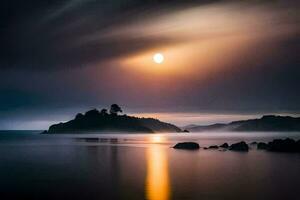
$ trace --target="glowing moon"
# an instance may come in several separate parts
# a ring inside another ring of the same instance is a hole
[[[163,54],[160,53],[156,53],[153,57],[153,61],[158,64],[160,64],[164,62],[164,58]]]

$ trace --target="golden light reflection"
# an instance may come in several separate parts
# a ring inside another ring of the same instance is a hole
[[[151,200],[169,200],[170,198],[170,183],[169,176],[168,161],[167,157],[166,150],[165,148],[154,144],[154,145],[150,147],[147,151],[147,165],[146,186],[146,199]]]
[[[160,135],[154,135],[150,137],[150,142],[153,143],[162,143],[166,141],[164,140],[166,140],[164,136]]]

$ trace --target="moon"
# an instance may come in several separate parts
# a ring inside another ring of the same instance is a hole
[[[158,64],[160,64],[164,62],[164,58],[163,54],[159,53],[155,53],[157,54],[154,54],[153,59],[154,62]]]

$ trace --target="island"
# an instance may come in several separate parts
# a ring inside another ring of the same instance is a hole
[[[226,124],[215,124],[203,126],[194,125],[190,125],[185,127],[184,128],[191,132],[214,131],[262,131],[266,132],[271,131],[300,131],[300,117],[282,116],[270,115],[266,115],[258,119],[253,119],[238,121],[234,121],[230,123]]]
[[[179,128],[172,124],[163,122],[153,118],[140,118],[132,116],[125,115],[118,115],[123,112],[120,106],[116,104],[112,104],[108,113],[108,109],[103,109],[100,111],[96,109],[89,110],[83,114],[82,113],[78,113],[75,118],[67,122],[55,124],[50,126],[48,130],[42,133],[48,134],[71,133],[77,133],[106,132],[104,131],[115,132],[149,133],[166,132],[184,132]]]

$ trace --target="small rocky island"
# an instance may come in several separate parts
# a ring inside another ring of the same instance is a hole
[[[61,133],[85,133],[106,131],[117,132],[137,132],[141,133],[170,132],[182,132],[182,130],[173,124],[162,122],[156,119],[152,118],[140,118],[132,116],[122,115],[118,114],[123,112],[120,106],[116,104],[112,104],[109,111],[109,113],[107,109],[103,109],[99,112],[97,109],[89,110],[84,114],[78,113],[74,119],[64,123],[55,124],[50,126],[48,130],[43,132],[44,133],[52,134]]]

